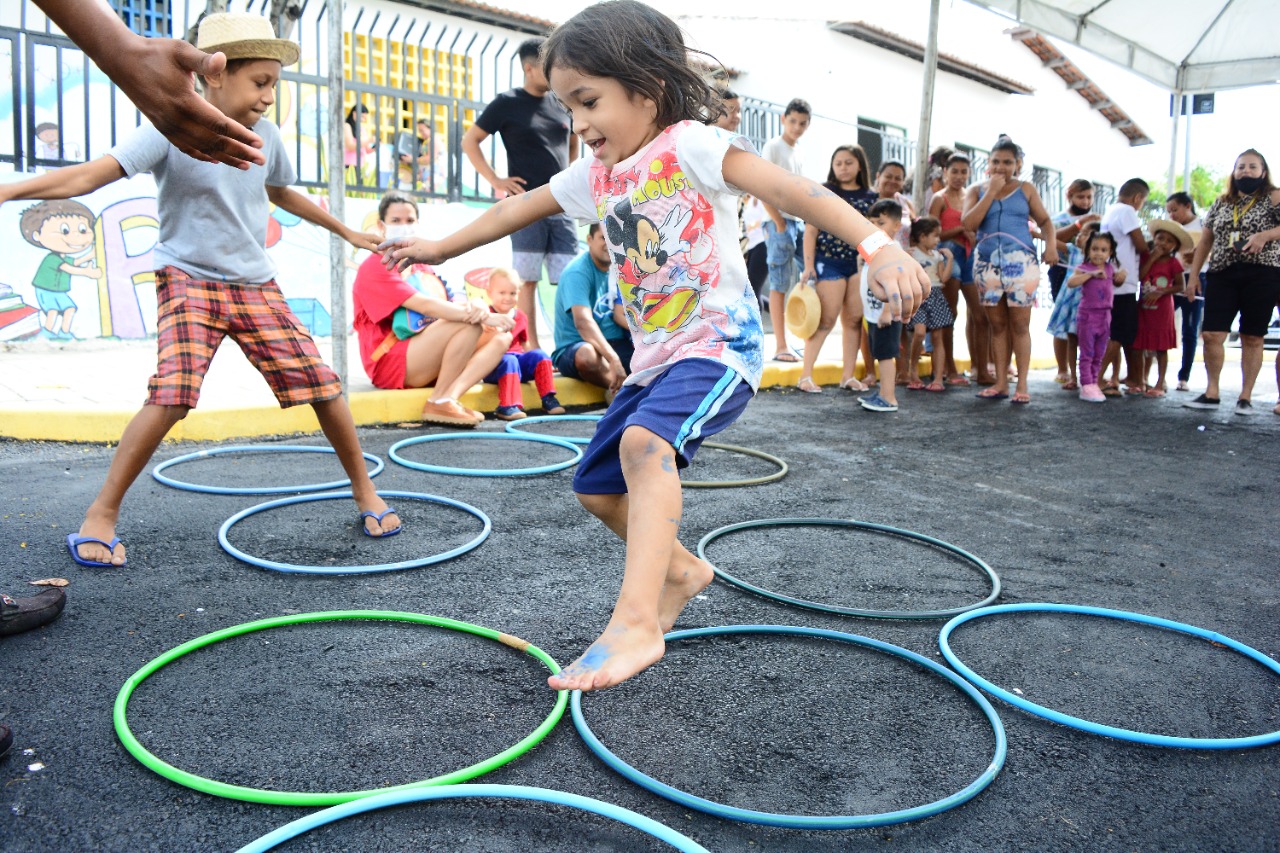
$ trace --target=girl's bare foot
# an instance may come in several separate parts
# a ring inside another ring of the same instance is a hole
[[[664,633],[671,630],[680,614],[688,602],[709,585],[714,578],[714,571],[711,565],[681,547],[673,557],[659,601],[658,610],[660,628]]]
[[[548,677],[548,685],[555,690],[580,690],[587,691],[614,686],[639,673],[660,659],[665,649],[662,631],[656,623],[649,626],[627,624],[615,616],[602,634],[580,657],[559,673]]]

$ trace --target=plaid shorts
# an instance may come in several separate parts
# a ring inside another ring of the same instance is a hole
[[[268,383],[282,408],[334,399],[342,393],[338,376],[323,362],[308,332],[289,308],[274,279],[260,285],[197,280],[176,267],[166,266],[156,272],[158,307],[158,368],[149,382],[147,404],[195,407],[208,365],[224,337],[230,335]]]

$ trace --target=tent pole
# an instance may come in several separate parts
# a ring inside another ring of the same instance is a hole
[[[343,12],[344,0],[327,0],[325,8],[328,18],[327,37],[328,101],[328,122],[326,144],[328,164],[329,213],[340,221],[344,221],[345,205],[345,179],[343,149]],[[330,274],[330,308],[331,318],[332,366],[342,384],[344,396],[347,388],[347,334],[345,241],[336,234],[329,234]]]
[[[1189,193],[1191,192],[1191,136],[1192,118],[1193,110],[1189,109],[1186,118],[1186,125],[1184,135],[1184,151],[1183,190]]]
[[[1183,106],[1184,95],[1182,89],[1178,88],[1174,91],[1172,106],[1173,117],[1172,121],[1170,147],[1170,157],[1167,181],[1167,195],[1175,192],[1175,174],[1177,155],[1177,134],[1180,117],[1180,112]]]
[[[921,104],[921,114],[918,135],[913,197],[918,217],[928,213],[923,210],[928,178],[928,162],[931,131],[931,119],[937,70],[940,0],[931,0],[930,5],[929,27],[924,62],[924,77]]]

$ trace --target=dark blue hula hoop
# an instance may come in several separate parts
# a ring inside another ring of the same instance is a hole
[[[426,472],[464,476],[485,477],[528,476],[556,472],[574,466],[582,457],[582,449],[572,441],[556,437],[536,434],[486,433],[457,432],[453,433],[424,435],[405,439],[395,443],[389,448],[388,455],[392,460],[405,467]],[[471,469],[429,464],[405,459],[398,452],[405,447],[427,442],[452,440],[456,439],[498,441],[527,441],[549,444],[572,451],[573,456],[567,460],[543,466],[511,469]]]
[[[903,658],[944,678],[963,692],[980,708],[990,724],[995,738],[995,750],[991,761],[979,776],[963,789],[935,802],[896,811],[859,815],[796,815],[758,811],[725,805],[681,791],[648,775],[626,763],[604,746],[587,725],[581,707],[581,691],[573,691],[570,702],[571,712],[576,729],[593,752],[610,767],[631,781],[674,802],[722,818],[764,825],[802,829],[843,829],[883,826],[927,818],[962,804],[973,798],[991,783],[1002,767],[1007,751],[1004,729],[995,709],[979,690],[943,666],[904,648],[862,636],[823,629],[775,625],[736,625],[685,630],[668,633],[664,639],[668,642],[684,639],[732,634],[776,634],[829,639],[867,647]]]
[[[320,491],[350,486],[350,479],[344,479],[331,482],[293,486],[228,487],[193,484],[174,479],[162,473],[169,468],[182,463],[229,453],[260,453],[283,452],[326,453],[337,454],[333,448],[325,446],[269,445],[249,445],[207,449],[179,456],[156,465],[152,471],[153,478],[164,485],[177,489],[201,493],[233,495],[254,495],[287,494]],[[369,453],[362,453],[364,459],[375,464],[369,474],[371,478],[380,474],[386,465],[381,458]]]
[[[920,542],[942,549],[970,563],[984,573],[991,583],[991,593],[980,602],[958,608],[918,611],[888,611],[859,609],[810,601],[767,590],[731,575],[713,564],[713,569],[718,577],[728,583],[771,600],[807,609],[847,616],[888,619],[938,619],[947,618],[991,604],[999,597],[1001,590],[1000,578],[991,567],[978,557],[956,546],[924,534],[869,522],[843,519],[808,518],[776,518],[742,522],[721,527],[706,534],[696,548],[699,557],[710,562],[705,553],[706,546],[720,536],[739,530],[759,527],[797,525],[849,527],[885,533]]]
[[[484,512],[468,504],[451,499],[427,494],[401,491],[380,491],[380,497],[421,500],[461,509],[482,521],[482,531],[472,540],[445,552],[417,559],[391,563],[357,566],[306,566],[272,561],[250,555],[233,546],[228,539],[228,533],[232,526],[247,517],[266,510],[296,504],[322,500],[353,499],[352,493],[348,491],[301,495],[267,502],[239,511],[223,523],[218,532],[218,540],[223,549],[232,556],[249,564],[278,571],[294,573],[341,575],[392,571],[422,567],[444,561],[468,552],[479,546],[491,532],[491,520]]]
[[[566,421],[583,421],[598,422],[602,416],[593,414],[568,414],[564,415],[549,415],[528,417],[517,421],[506,422],[505,432],[520,435],[542,435],[539,433],[528,433],[524,431],[524,427],[536,424]],[[578,436],[568,437],[554,436],[578,445],[584,446],[590,444],[591,438]]]
[[[1280,743],[1280,731],[1247,737],[1207,738],[1168,736],[1118,728],[1081,719],[1039,705],[1000,687],[978,675],[961,661],[950,648],[949,637],[955,628],[970,620],[1003,613],[1024,612],[1058,612],[1097,616],[1151,625],[1208,640],[1234,650],[1280,675],[1280,664],[1251,647],[1212,631],[1158,617],[1131,612],[1079,605],[1044,603],[1021,603],[994,606],[968,612],[951,619],[941,630],[939,637],[940,650],[950,665],[967,679],[998,698],[1033,715],[1085,732],[1148,745],[1194,749],[1243,749]]]
[[[565,806],[600,815],[640,830],[684,853],[711,853],[706,849],[687,837],[652,819],[618,806],[588,797],[536,787],[492,784],[459,784],[451,786],[393,792],[371,796],[328,808],[289,823],[239,849],[236,853],[264,853],[284,842],[313,829],[356,814],[408,803],[460,798],[482,797],[525,800]]]

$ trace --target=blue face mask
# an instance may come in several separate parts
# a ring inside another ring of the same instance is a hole
[[[1246,177],[1234,179],[1235,186],[1238,191],[1243,194],[1252,194],[1262,187],[1264,183],[1264,177]]]

